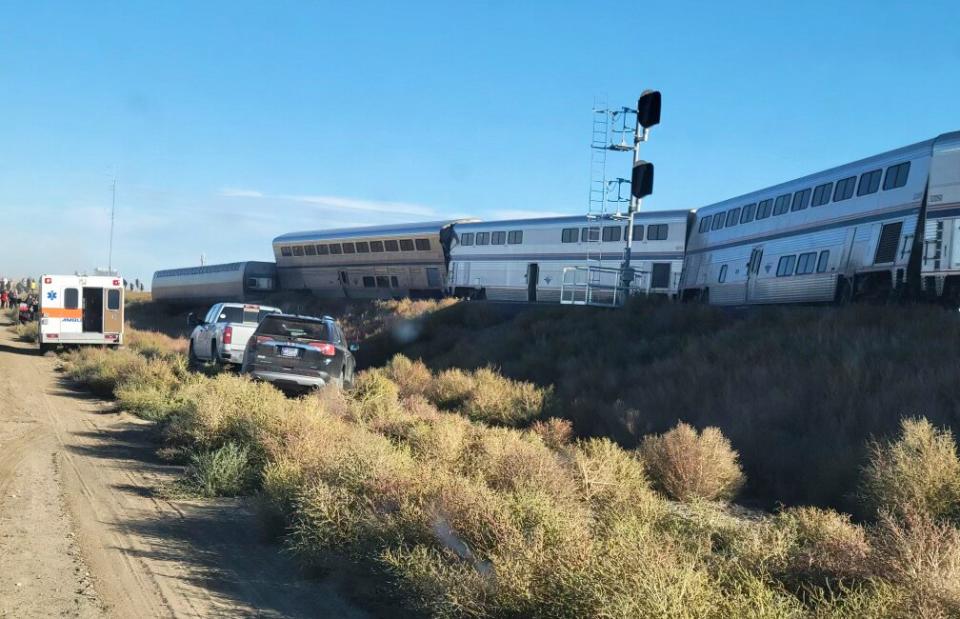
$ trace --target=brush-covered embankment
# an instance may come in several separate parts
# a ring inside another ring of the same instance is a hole
[[[507,379],[490,370],[434,372],[419,362],[397,357],[384,368],[364,372],[349,392],[329,388],[308,397],[290,400],[271,387],[231,374],[208,376],[188,372],[182,354],[170,349],[165,339],[142,335],[124,351],[85,350],[68,354],[63,363],[68,375],[104,395],[112,393],[123,408],[159,423],[163,453],[187,463],[183,489],[200,494],[249,494],[259,497],[265,519],[283,542],[307,564],[335,569],[347,561],[378,576],[399,608],[435,616],[518,617],[947,617],[960,613],[960,465],[952,434],[921,419],[908,419],[891,440],[867,444],[858,500],[871,519],[859,525],[842,513],[809,507],[788,508],[774,514],[748,513],[727,503],[746,481],[735,449],[720,430],[678,425],[666,432],[643,436],[638,450],[626,450],[605,438],[576,440],[569,422],[544,418],[543,406],[556,406],[562,385],[549,389]]]

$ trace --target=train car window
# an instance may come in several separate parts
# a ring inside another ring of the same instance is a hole
[[[793,272],[796,259],[796,255],[791,255],[787,256],[782,256],[779,260],[776,273],[777,278],[791,275]]]
[[[741,211],[741,207],[737,207],[727,212],[725,227],[729,227],[734,226],[739,224],[739,222]]]
[[[369,243],[364,241],[355,243],[357,253],[369,253]]]
[[[350,242],[342,243],[343,253],[346,254],[353,254],[356,252],[355,248],[354,243]]]
[[[476,245],[481,246],[489,245],[490,239],[490,232],[480,232],[476,234]]]
[[[668,224],[652,224],[647,226],[647,241],[664,240],[667,238],[668,230]]]
[[[309,256],[313,256],[316,255],[316,246],[314,245],[307,245],[305,246],[304,247],[304,251],[305,255]]]
[[[328,245],[320,244],[316,246],[317,254],[320,255],[328,255],[329,253],[329,248],[326,246]]]
[[[491,245],[504,245],[506,241],[506,232],[502,231],[494,231],[491,236]]]
[[[826,272],[829,260],[830,250],[825,250],[820,252],[816,268],[816,273],[822,273]]]
[[[282,246],[281,249],[281,255],[285,257],[289,257],[292,256],[292,248],[288,246]]]
[[[412,239],[400,239],[399,242],[401,251],[414,251],[414,243]]]
[[[396,288],[400,288],[399,284],[398,277],[396,276],[390,276],[391,287]]]
[[[644,225],[634,225],[633,231],[633,235],[632,239],[635,241],[644,241]]]
[[[752,203],[742,207],[740,222],[742,224],[748,223],[753,221],[756,213],[756,203]]]
[[[585,227],[581,229],[581,242],[596,241],[600,241],[600,227]]]
[[[508,244],[522,244],[523,240],[523,230],[516,230],[508,232]]]
[[[757,220],[764,219],[769,217],[771,212],[773,202],[772,198],[758,202],[756,218]]]
[[[808,188],[794,193],[791,209],[792,212],[794,212],[808,208],[810,201],[812,191]]]
[[[880,182],[882,175],[882,170],[878,169],[861,175],[857,190],[857,197],[875,193],[879,190]]]
[[[705,233],[709,229],[711,221],[711,215],[702,216],[700,221],[699,228],[699,233]]]
[[[363,276],[362,279],[363,287],[368,288],[372,288],[376,287],[376,282],[374,276]]]
[[[817,252],[801,253],[798,258],[795,273],[799,275],[809,274],[814,272],[816,261]]]
[[[399,251],[399,245],[397,240],[385,240],[384,243],[385,250],[388,252],[395,252]]]
[[[904,163],[888,167],[886,173],[883,185],[883,190],[888,190],[903,187],[906,183],[908,178],[910,166],[910,161]]]
[[[342,250],[341,245],[336,243],[334,243],[329,245],[330,254],[334,255],[338,255],[343,253]]]
[[[370,241],[370,248],[371,252],[376,253],[383,253],[384,249],[383,241]]]
[[[837,181],[834,189],[833,200],[835,202],[846,200],[853,196],[857,178],[858,177],[854,176]]]
[[[416,239],[415,242],[416,249],[419,251],[428,251],[431,249],[430,244],[430,239]]]
[[[728,267],[725,263],[721,268],[719,272],[718,281],[720,283],[725,283],[727,272]]]
[[[566,228],[562,229],[561,240],[562,243],[573,243],[577,242],[578,232],[577,228]]]
[[[834,183],[830,182],[818,186],[814,189],[812,201],[812,206],[817,207],[828,203],[832,192],[833,184]]]
[[[713,221],[711,226],[711,230],[717,230],[721,229],[724,225],[725,221],[725,217],[723,213],[718,213],[713,217]]]
[[[459,240],[460,245],[465,246],[472,246],[474,242],[474,233],[464,233],[460,235]]]
[[[607,242],[613,242],[620,241],[621,237],[622,229],[618,226],[607,226],[602,229],[602,241]]]
[[[304,254],[304,247],[302,246],[294,246],[293,249],[293,255],[296,256],[303,256]]]
[[[788,193],[778,196],[774,205],[773,212],[773,216],[781,215],[789,211],[792,195]]]
[[[386,276],[376,276],[376,286],[379,288],[389,288],[389,278]]]

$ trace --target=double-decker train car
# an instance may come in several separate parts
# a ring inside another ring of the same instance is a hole
[[[259,300],[266,294],[277,290],[277,279],[276,264],[269,262],[246,261],[223,264],[181,268],[156,271],[153,276],[151,288],[153,300],[173,304],[187,304],[207,302],[230,301],[240,302]]]
[[[697,209],[688,242],[680,287],[682,299],[703,299],[713,304],[749,304],[827,301],[905,293],[910,285],[925,289],[931,296],[960,295],[960,132],[948,134]]]
[[[286,290],[310,290],[319,297],[361,298],[434,297],[443,295],[449,257],[449,242],[453,232],[454,220],[422,223],[375,226],[288,233],[273,239],[273,245],[281,287]]]
[[[451,294],[496,300],[560,302],[565,276],[567,284],[574,283],[569,275],[576,269],[594,268],[593,272],[582,271],[584,276],[597,275],[610,281],[599,282],[609,289],[616,286],[625,244],[626,224],[624,220],[607,217],[599,219],[583,215],[456,224],[450,250],[451,261],[448,289]],[[633,293],[655,293],[673,295],[677,292],[689,224],[693,217],[692,210],[644,211],[635,215],[631,263],[636,273],[633,284]]]

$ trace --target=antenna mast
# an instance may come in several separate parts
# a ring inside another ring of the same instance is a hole
[[[112,198],[110,218],[109,254],[108,257],[108,271],[113,274],[112,263],[113,242],[114,234],[115,217],[116,205],[116,193],[118,177],[117,171],[115,172],[112,184]]]

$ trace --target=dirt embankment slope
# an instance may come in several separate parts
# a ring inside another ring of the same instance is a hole
[[[29,345],[13,341],[13,334],[0,325],[0,617],[164,617],[221,616],[358,617],[364,614],[342,596],[337,581],[307,581],[288,558],[261,538],[250,506],[240,501],[170,501],[156,496],[152,490],[178,472],[154,458],[149,425],[74,391],[57,379],[54,358],[37,356]]]

